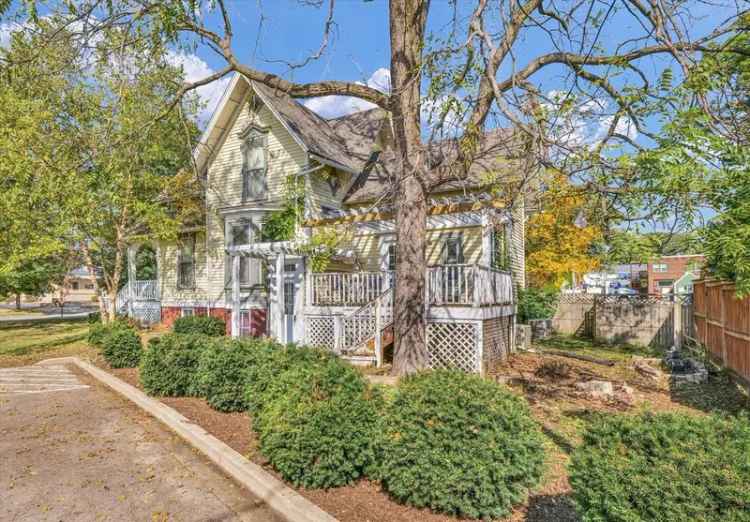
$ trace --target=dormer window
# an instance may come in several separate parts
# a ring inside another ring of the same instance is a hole
[[[262,129],[255,127],[251,127],[241,133],[240,138],[243,139],[241,148],[243,160],[242,174],[243,192],[243,200],[255,200],[264,198],[266,194],[267,156],[267,132]]]

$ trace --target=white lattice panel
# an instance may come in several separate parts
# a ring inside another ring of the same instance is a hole
[[[325,347],[330,349],[334,349],[334,318],[329,316],[325,317],[319,317],[309,316],[306,318],[307,342],[310,346],[319,347]]]
[[[478,324],[469,322],[453,322],[439,323],[435,322],[427,324],[427,343],[430,361],[430,367],[436,369],[460,369],[467,372],[479,372],[481,367],[479,341],[480,337]]]
[[[135,319],[141,324],[145,325],[158,324],[161,320],[161,307],[159,301],[136,301],[133,305],[133,314]]]
[[[356,317],[347,317],[342,320],[343,338],[343,347],[355,347],[374,336],[376,327],[375,321],[375,317],[370,316]]]

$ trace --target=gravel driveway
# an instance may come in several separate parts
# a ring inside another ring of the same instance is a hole
[[[54,371],[28,367],[19,371],[5,371],[0,376],[0,520],[7,521],[226,521],[279,521],[273,512],[156,421],[75,368],[58,367]]]

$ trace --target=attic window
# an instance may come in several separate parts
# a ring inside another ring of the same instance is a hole
[[[243,141],[241,147],[243,162],[242,172],[243,194],[243,200],[263,199],[266,195],[267,159],[267,131],[253,126],[242,132],[240,136]]]

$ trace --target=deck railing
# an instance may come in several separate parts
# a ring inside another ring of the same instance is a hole
[[[136,280],[133,285],[134,293],[134,298],[140,300],[159,300],[159,292],[157,280]]]
[[[480,265],[458,264],[428,267],[427,276],[427,304],[435,306],[484,306],[513,303],[513,290],[511,277],[509,273]],[[311,304],[315,306],[361,306],[371,302],[386,289],[393,286],[394,278],[393,272],[378,272],[336,273],[313,273],[311,280]]]
[[[372,301],[390,286],[392,272],[371,272],[331,273],[313,273],[310,283],[312,287],[312,304],[316,306],[362,306]]]

